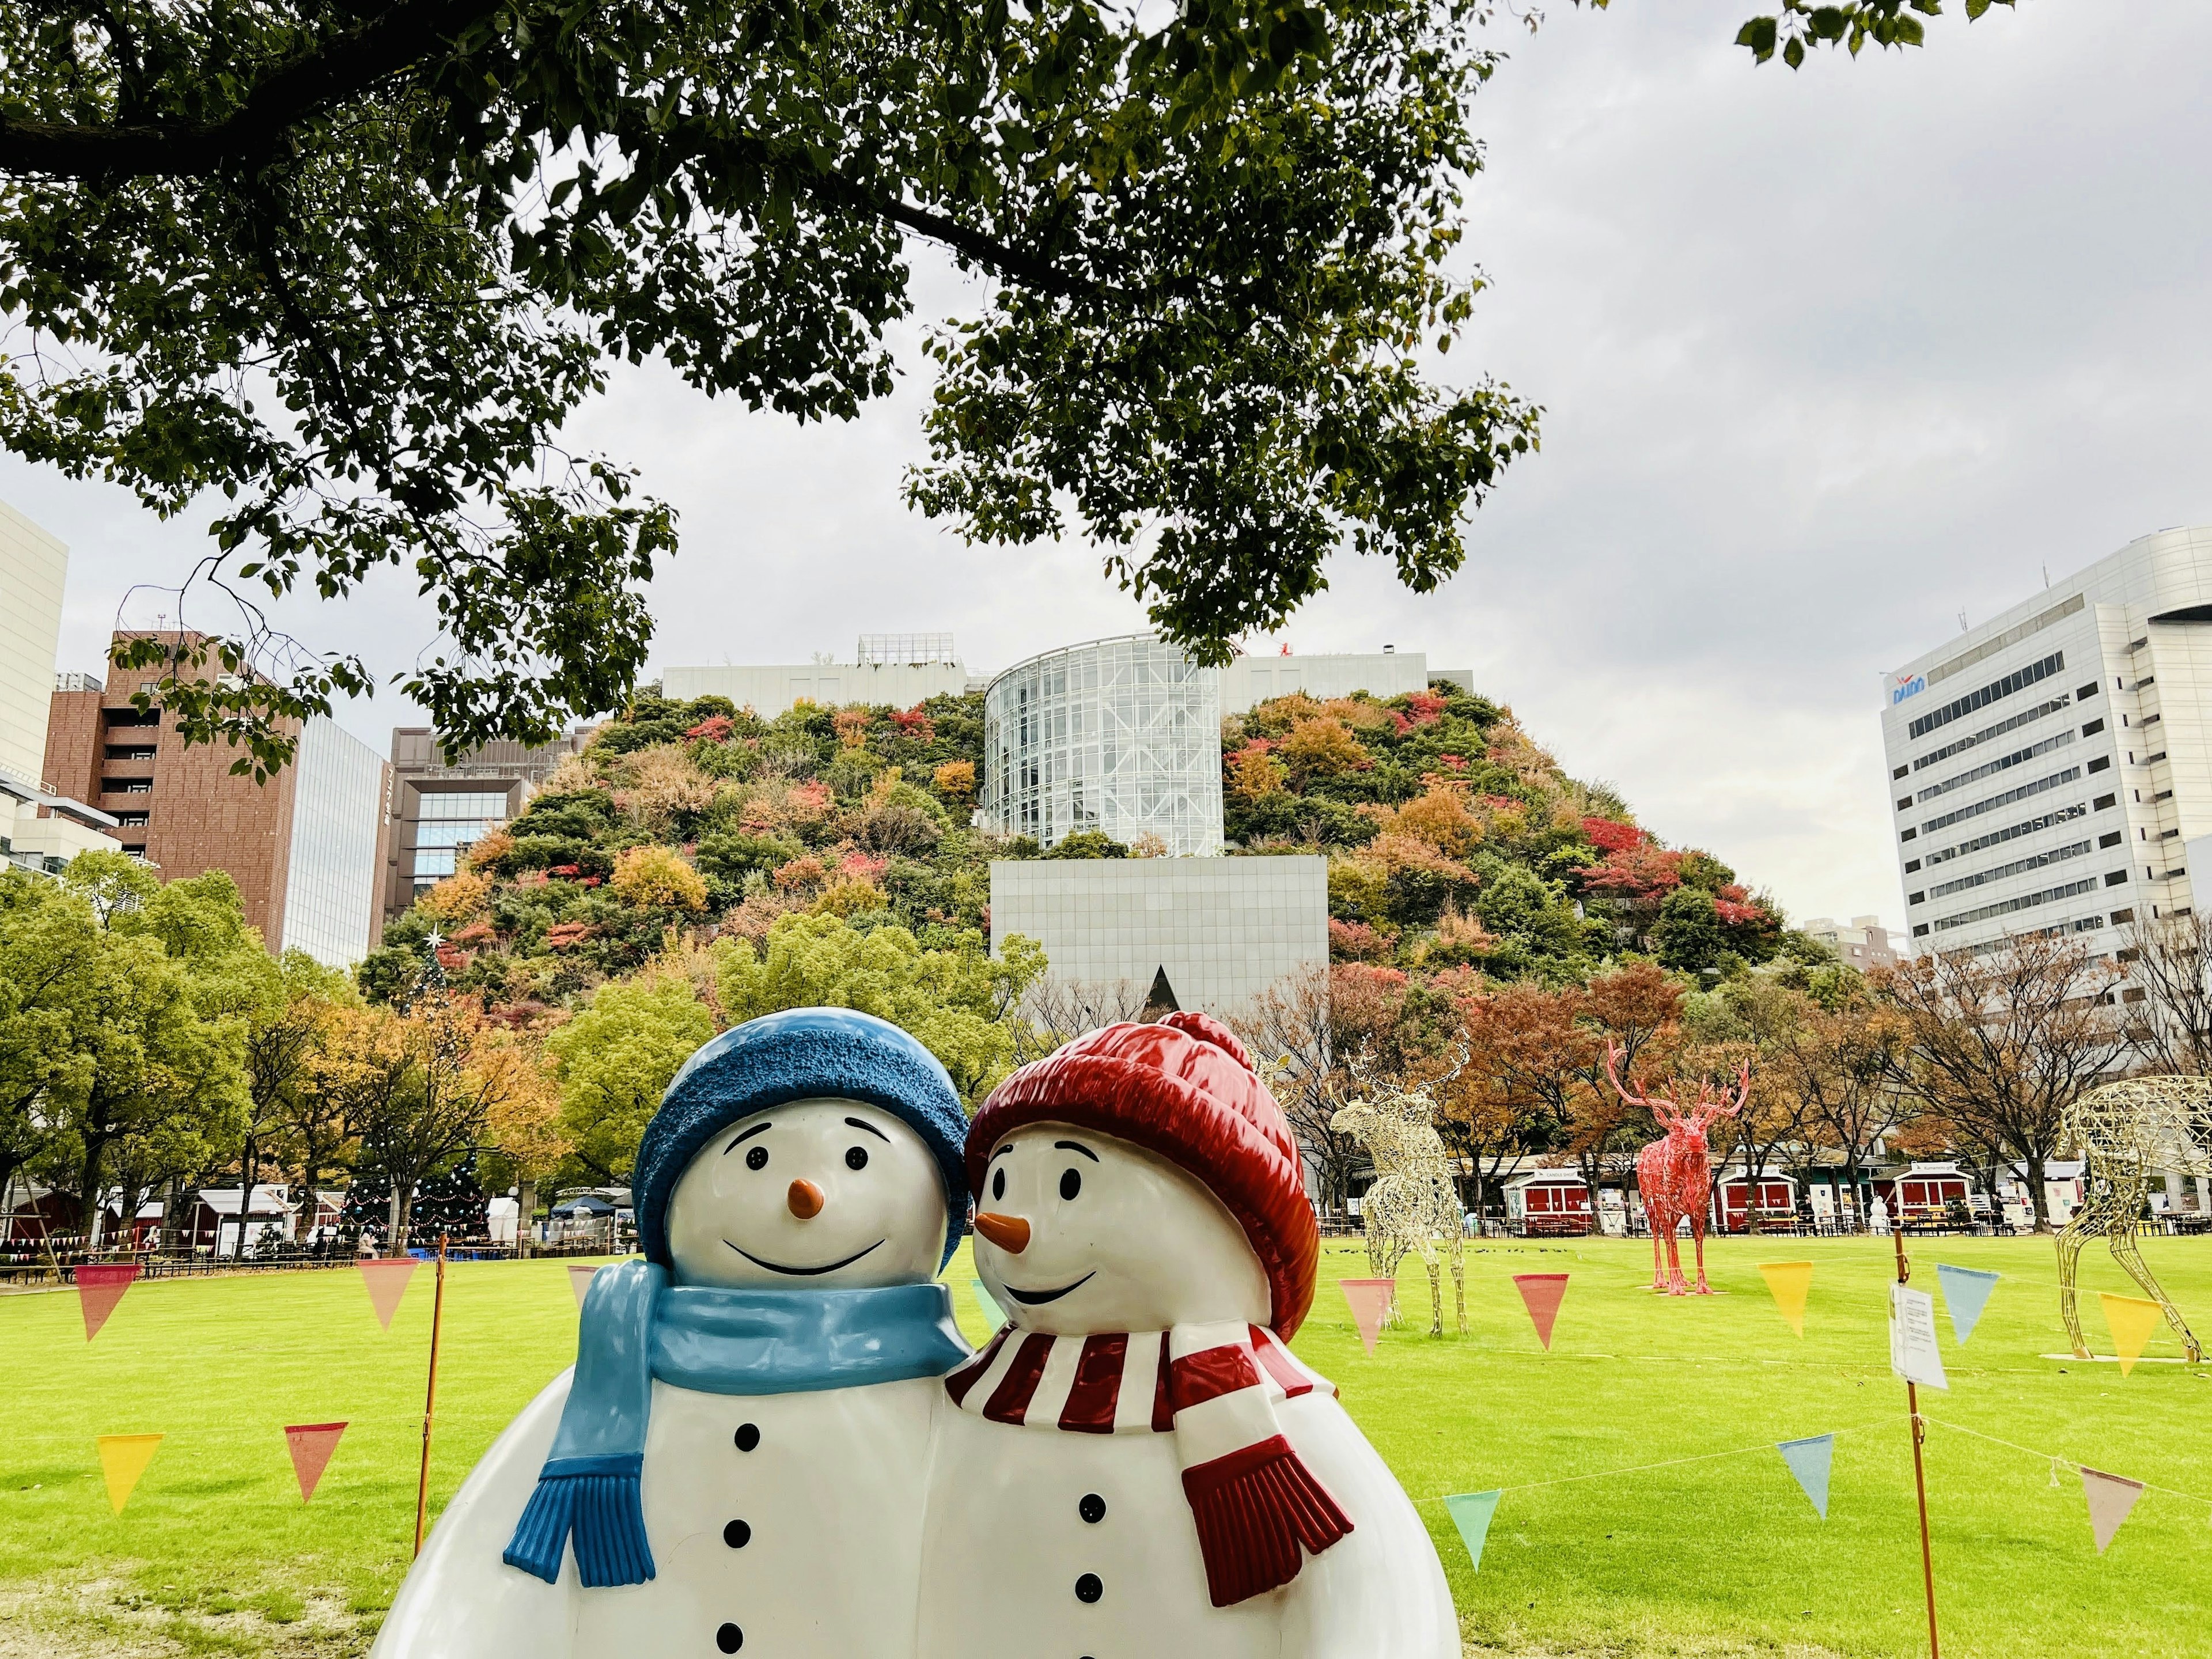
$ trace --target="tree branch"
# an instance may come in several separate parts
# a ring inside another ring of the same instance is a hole
[[[203,176],[230,162],[262,154],[291,126],[441,51],[455,34],[493,15],[507,0],[402,0],[368,22],[276,66],[251,89],[229,117],[211,125],[149,123],[96,127],[0,119],[0,173],[76,179]]]

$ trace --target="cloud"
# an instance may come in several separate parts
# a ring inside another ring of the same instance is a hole
[[[1578,775],[1611,781],[1668,841],[1706,846],[1799,915],[1900,913],[1877,722],[1879,674],[1979,618],[2157,526],[2212,519],[2203,433],[2212,427],[2212,132],[2198,67],[2212,52],[2212,10],[2186,0],[2138,0],[2118,29],[2097,0],[2041,0],[1972,24],[1947,14],[1917,53],[1823,54],[1796,76],[1728,44],[1745,5],[1555,7],[1536,36],[1498,30],[1508,59],[1477,104],[1490,167],[1470,189],[1468,249],[1491,280],[1468,340],[1440,368],[1495,374],[1547,408],[1543,453],[1516,464],[1469,526],[1468,568],[1435,596],[1412,596],[1348,556],[1285,636],[1301,652],[1395,644],[1474,673]],[[684,549],[654,582],[655,664],[848,657],[860,632],[951,629],[979,672],[1046,647],[1140,626],[1140,609],[1104,581],[1091,549],[970,550],[898,501],[928,387],[913,323],[897,334],[907,373],[895,395],[848,426],[811,427],[697,398],[661,368],[623,368],[572,435],[642,466],[645,486],[680,509]],[[117,489],[67,483],[0,459],[0,493],[74,545],[63,667],[93,666],[131,580],[175,580],[200,550],[196,525],[156,525]],[[386,665],[404,665],[428,632],[423,610],[394,576],[337,614],[298,604],[282,614],[315,643],[361,641]],[[346,724],[379,747],[415,713],[390,694],[347,711]],[[971,299],[962,281],[922,254],[918,315],[944,314]]]

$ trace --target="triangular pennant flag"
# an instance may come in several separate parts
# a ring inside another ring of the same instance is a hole
[[[96,1441],[110,1502],[115,1514],[121,1514],[164,1437],[161,1432],[100,1436]]]
[[[1008,1322],[1005,1314],[980,1279],[970,1279],[971,1288],[980,1310],[994,1332],[1001,1328]]]
[[[1361,1341],[1369,1355],[1374,1354],[1380,1328],[1388,1316],[1395,1295],[1395,1280],[1386,1279],[1343,1279],[1339,1282],[1351,1310]]]
[[[1795,1332],[1802,1337],[1804,1326],[1804,1313],[1814,1264],[1809,1261],[1761,1263],[1758,1265],[1777,1305]]]
[[[1568,1285],[1570,1274],[1563,1273],[1524,1273],[1512,1277],[1545,1350],[1549,1349],[1553,1326]]]
[[[365,1258],[358,1264],[374,1308],[382,1328],[387,1331],[404,1293],[418,1263],[412,1255],[390,1258]]]
[[[2099,1555],[2104,1553],[2120,1525],[2124,1522],[2145,1489],[2145,1483],[2081,1467],[2080,1471]]]
[[[2157,1302],[2100,1291],[2100,1298],[2114,1343],[2122,1376],[2128,1375],[2142,1355],[2151,1334],[2164,1317],[2164,1310]]]
[[[1956,1340],[1962,1346],[1968,1340],[2001,1274],[1939,1263],[1937,1267],[1939,1283],[1953,1324]]]
[[[1777,1449],[1822,1520],[1826,1520],[1834,1435],[1827,1434],[1778,1443]]]
[[[347,1425],[344,1421],[323,1424],[285,1426],[284,1433],[304,1504],[310,1500]]]
[[[88,1342],[97,1334],[139,1273],[138,1263],[81,1264],[73,1270]]]
[[[1474,1566],[1479,1571],[1487,1533],[1502,1492],[1495,1490],[1479,1493],[1446,1496],[1443,1502],[1469,1553]]]
[[[570,1265],[568,1270],[574,1298],[579,1308],[583,1306],[592,1277],[599,1270],[597,1265]]]

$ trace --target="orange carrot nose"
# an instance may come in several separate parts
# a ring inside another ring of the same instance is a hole
[[[1020,1254],[1024,1251],[1030,1237],[1030,1225],[1025,1219],[992,1212],[980,1212],[974,1218],[975,1231],[999,1248],[1012,1254]]]
[[[787,1203],[792,1214],[801,1219],[810,1219],[820,1212],[824,1204],[824,1196],[821,1188],[811,1182],[802,1178],[793,1180],[790,1184],[787,1194]]]

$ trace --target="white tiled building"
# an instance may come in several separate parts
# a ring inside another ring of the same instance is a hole
[[[1878,915],[1854,916],[1847,926],[1830,918],[1815,918],[1803,923],[1802,933],[1834,951],[1840,961],[1863,973],[1896,966],[1901,957]]]
[[[2212,526],[2150,534],[1887,676],[1882,720],[1911,948],[1968,949],[2011,935],[2064,929],[2109,953],[2118,942],[2108,929],[2192,904],[2191,864],[2212,884]]]
[[[31,520],[0,501],[0,861],[51,874],[82,850],[117,848],[115,818],[82,802],[51,793],[42,782],[52,694],[60,684],[54,669],[67,568],[67,546]]]
[[[1012,934],[1024,934],[1043,946],[1052,978],[1091,986],[1127,985],[1140,996],[1164,968],[1181,1007],[1231,1014],[1279,980],[1328,963],[1327,860],[1316,856],[994,861],[991,866],[991,920],[994,951]]]

